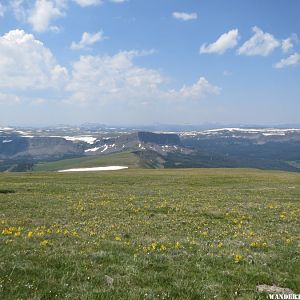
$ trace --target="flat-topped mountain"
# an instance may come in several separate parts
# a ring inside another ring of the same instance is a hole
[[[168,152],[181,151],[181,142],[179,136],[175,134],[156,133],[141,131],[130,133],[122,133],[114,136],[108,137],[99,134],[88,135],[84,134],[60,135],[53,135],[42,132],[27,132],[9,129],[10,130],[0,130],[0,170],[12,170],[11,166],[17,166],[18,171],[20,163],[25,166],[38,162],[56,160],[67,158],[90,156],[98,156],[127,151],[135,153],[149,151],[155,152],[161,155],[166,155]],[[152,153],[151,157],[155,156]]]
[[[196,167],[248,167],[285,170],[300,172],[300,129],[296,128],[228,128],[194,131],[157,133],[145,131],[144,129],[110,128],[93,128],[84,129],[77,127],[65,127],[41,128],[0,128],[0,171],[13,170],[26,170],[36,163],[62,160],[71,158],[85,160],[104,159],[109,160],[109,156],[128,153],[136,157],[140,162],[138,166],[179,168]]]
[[[16,158],[29,157],[33,159],[45,159],[54,157],[58,158],[70,155],[79,155],[83,153],[83,146],[64,139],[59,137],[27,137],[11,136],[4,139],[0,137],[0,159],[8,159]]]
[[[125,145],[137,143],[154,144],[161,146],[179,146],[181,145],[181,141],[178,135],[176,134],[161,133],[157,133],[138,131],[140,132],[138,132],[122,135],[114,139],[110,139],[116,144],[125,144]]]

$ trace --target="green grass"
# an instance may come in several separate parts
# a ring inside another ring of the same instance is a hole
[[[34,166],[34,171],[56,171],[64,169],[77,168],[99,167],[104,166],[109,166],[113,165],[116,166],[120,165],[123,166],[127,166],[131,168],[136,168],[140,167],[140,160],[135,154],[127,152],[120,153],[112,154],[100,156],[89,156],[77,158],[60,160],[59,161],[40,163]]]
[[[265,295],[258,295],[255,289],[258,284],[273,284],[291,289],[300,294],[300,242],[299,238],[300,190],[300,174],[239,169],[206,169],[148,170],[136,169],[114,172],[65,174],[61,173],[46,173],[0,174],[0,189],[15,193],[0,193],[0,299],[266,299]],[[113,284],[108,284],[105,275],[113,278]]]

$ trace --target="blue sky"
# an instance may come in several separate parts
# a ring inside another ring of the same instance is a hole
[[[296,0],[244,0],[162,0],[15,0],[0,0],[0,124],[43,125],[63,123],[78,124],[84,122],[96,122],[110,124],[149,124],[153,123],[200,124],[207,122],[274,125],[284,123],[300,123],[300,23],[299,18],[300,2]]]

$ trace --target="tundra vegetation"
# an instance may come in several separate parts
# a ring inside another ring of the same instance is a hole
[[[300,241],[299,237],[300,191],[300,176],[296,173],[242,169],[198,169],[156,170],[131,169],[122,171],[100,173],[57,173],[45,172],[0,174],[0,299],[216,299],[267,299],[266,295],[257,293],[256,286],[265,284],[288,288],[300,294]]]

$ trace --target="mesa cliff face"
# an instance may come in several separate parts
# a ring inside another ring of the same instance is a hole
[[[115,139],[115,143],[118,144],[132,144],[140,143],[151,144],[155,144],[161,146],[179,146],[181,143],[179,136],[175,134],[164,134],[139,131],[141,132],[138,132],[121,136]]]
[[[12,159],[26,157],[30,157],[34,159],[38,159],[57,158],[63,157],[67,155],[79,155],[83,153],[83,149],[82,145],[68,141],[62,138],[56,137],[30,137],[30,138],[14,136],[10,140],[8,139],[0,141],[0,158],[5,159]]]
[[[82,145],[66,140],[62,138],[54,137],[36,137],[31,139],[28,148],[28,152],[31,156],[39,158],[42,157],[48,157],[54,156],[58,157],[68,155],[79,155],[83,153],[83,149]]]

